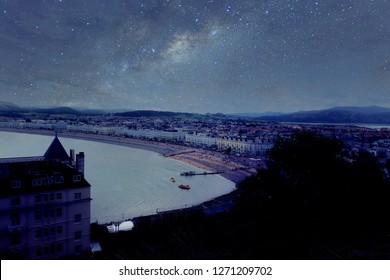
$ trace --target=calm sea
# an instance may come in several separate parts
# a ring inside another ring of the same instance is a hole
[[[58,137],[66,150],[75,149],[76,153],[83,151],[86,157],[85,168],[85,177],[92,186],[92,204],[91,209],[92,215],[91,222],[107,223],[113,221],[118,221],[144,215],[155,214],[157,209],[161,211],[189,207],[230,192],[236,188],[234,183],[218,175],[198,176],[192,176],[186,177],[180,176],[181,172],[190,170],[203,171],[197,168],[173,159],[163,157],[156,153],[148,151],[120,146],[88,141]],[[53,139],[53,137],[0,131],[0,158],[8,157],[37,156],[43,155]],[[187,184],[191,186],[191,190],[183,190],[178,188],[178,184]],[[177,178],[175,184],[170,181],[171,177]]]

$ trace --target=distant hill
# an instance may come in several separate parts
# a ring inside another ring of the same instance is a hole
[[[47,114],[64,114],[79,115],[80,113],[80,112],[72,108],[68,107],[56,107],[52,108],[43,108],[29,109],[30,112],[42,113]]]
[[[228,115],[234,117],[247,118],[257,118],[267,116],[276,116],[283,115],[286,113],[278,112],[266,112],[262,113],[238,113],[230,114]]]
[[[16,105],[12,103],[0,101],[0,116],[12,117],[16,117],[20,116],[20,113],[22,113],[23,109]]]
[[[174,112],[164,111],[144,110],[136,110],[138,111],[133,111],[116,113],[113,115],[117,116],[128,117],[192,117],[199,116],[198,114],[188,113]]]
[[[17,111],[21,111],[21,108],[16,105],[12,103],[0,101],[0,112],[4,112]]]
[[[390,124],[390,108],[386,108],[377,106],[370,106],[368,107],[336,107],[324,110],[310,111],[304,111],[276,116],[264,116],[256,118],[257,120],[261,120],[281,122],[291,122],[314,123],[360,123],[383,124]]]

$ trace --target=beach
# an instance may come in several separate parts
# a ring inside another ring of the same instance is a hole
[[[162,156],[170,157],[196,167],[212,172],[220,172],[220,175],[236,184],[239,183],[247,177],[255,174],[256,169],[253,163],[248,159],[232,155],[228,155],[220,152],[204,150],[202,149],[155,141],[104,135],[90,134],[71,132],[59,132],[58,137],[72,138],[81,140],[92,141],[110,144],[151,151],[159,154]],[[53,136],[54,138],[55,131],[45,130],[16,129],[0,128],[3,131],[15,132],[29,134],[35,134]]]

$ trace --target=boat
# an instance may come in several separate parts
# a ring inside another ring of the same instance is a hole
[[[171,177],[170,180],[172,182],[176,182],[175,178],[173,177]]]
[[[190,186],[188,185],[184,185],[182,184],[178,186],[179,188],[184,189],[185,189],[189,190],[190,188]]]

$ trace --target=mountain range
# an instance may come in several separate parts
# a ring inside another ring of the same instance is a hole
[[[381,107],[379,106],[357,107],[349,106],[351,107],[336,107],[323,110],[307,111],[303,111],[292,113],[268,116],[259,116],[252,118],[258,120],[280,122],[291,122],[314,123],[359,123],[382,124],[390,124],[390,108]]]
[[[114,116],[131,117],[209,117],[211,116],[220,118],[229,117],[237,117],[239,118],[263,121],[280,122],[320,123],[349,123],[384,124],[390,124],[390,108],[376,106],[358,107],[354,106],[336,107],[322,110],[302,111],[291,113],[266,112],[262,113],[244,113],[231,115],[217,114],[200,114],[177,112],[173,112],[146,110],[136,110],[132,111],[116,110],[94,110],[83,108],[57,107],[45,108],[34,108],[20,107],[14,104],[0,101],[0,115],[7,116],[21,116],[31,114],[44,114],[48,115],[53,114],[76,115],[92,115],[113,114]]]

